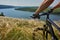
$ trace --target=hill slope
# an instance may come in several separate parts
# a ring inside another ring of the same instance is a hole
[[[14,6],[6,5],[0,5],[0,9],[9,8],[14,8]]]
[[[16,8],[15,10],[27,11],[31,12],[35,12],[36,11],[38,7],[24,7],[20,8]],[[54,11],[52,14],[58,14],[59,16],[60,12],[60,8],[59,8],[55,10]],[[46,9],[46,10],[43,11],[47,11],[51,9],[49,8]]]

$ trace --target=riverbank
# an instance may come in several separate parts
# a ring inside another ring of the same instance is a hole
[[[0,40],[32,40],[32,33],[34,29],[34,28],[38,27],[42,27],[43,25],[44,23],[45,25],[44,21],[40,21],[32,19],[22,19],[14,18],[4,17],[0,17]],[[59,34],[58,36],[58,32],[54,27],[54,30],[59,39],[60,39]],[[60,26],[60,21],[56,22],[58,21],[55,21],[56,24]],[[41,35],[36,37],[39,38],[40,38],[42,34],[38,33],[40,34],[37,35]],[[37,34],[37,33],[36,32],[36,34]]]

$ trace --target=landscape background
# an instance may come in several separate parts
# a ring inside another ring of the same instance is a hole
[[[41,0],[25,0],[27,1],[23,0],[0,0],[0,40],[33,40],[33,34],[32,34],[34,29],[38,27],[43,27],[43,26],[45,23],[46,16],[42,16],[41,19],[37,20],[39,19],[33,19],[29,16],[31,16],[35,13],[36,9],[40,6],[43,1]],[[50,18],[53,22],[54,20],[54,24],[55,22],[60,28],[60,8],[59,8],[55,10],[54,11],[54,12],[50,14]],[[39,40],[43,40],[42,35],[43,37],[43,35],[42,31],[38,31],[37,33],[36,31],[36,40],[41,39]],[[55,0],[53,4],[48,8],[41,13],[49,11],[52,7],[53,7],[59,2],[60,2],[59,0],[57,0],[59,1]],[[54,26],[53,27],[55,34],[58,38],[60,40],[60,35],[58,34],[59,32]],[[49,35],[48,39],[51,40],[51,36]]]

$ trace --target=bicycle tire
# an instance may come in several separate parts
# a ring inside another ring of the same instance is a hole
[[[52,40],[52,36],[50,36],[50,32],[48,30],[44,30],[47,32],[44,33],[48,33],[48,37],[47,35],[44,35],[43,32],[44,29],[42,28],[36,28],[33,33],[33,40],[46,40],[50,39],[48,40]],[[46,36],[49,38],[46,39]]]

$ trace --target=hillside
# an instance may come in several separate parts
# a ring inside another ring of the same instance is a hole
[[[44,23],[45,24],[44,21],[33,20],[33,19],[18,19],[18,18],[0,17],[0,40],[32,40],[32,33],[33,33],[34,28],[36,28],[36,27],[42,27]],[[38,32],[38,33],[36,33],[38,36],[35,37],[38,39],[38,38],[41,38],[42,32]],[[58,35],[58,31],[54,28],[55,32],[59,39],[60,39],[60,36]],[[58,23],[59,26],[60,26],[60,21],[59,22],[55,22]],[[40,33],[38,34],[38,33]],[[40,35],[40,36],[39,35]],[[50,39],[50,38],[49,38]],[[41,39],[42,40],[42,39]]]
[[[27,11],[34,12],[35,12],[38,7],[23,7],[21,8],[16,8],[15,10]]]
[[[16,8],[15,10],[25,11],[34,12],[36,11],[38,7],[23,7],[21,8]],[[59,16],[60,12],[60,8],[57,9],[56,8],[52,14],[58,14]],[[45,10],[43,11],[47,11],[50,10],[51,6],[50,8],[48,8]]]
[[[14,6],[6,5],[0,5],[0,9],[9,8],[14,8]]]

